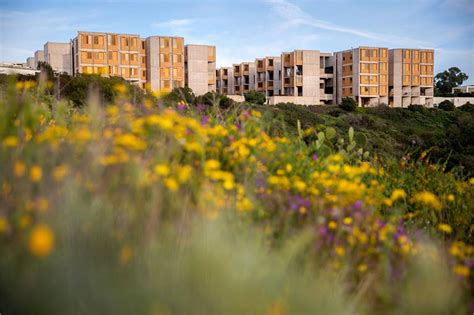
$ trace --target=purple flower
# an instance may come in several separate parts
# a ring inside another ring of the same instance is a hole
[[[360,210],[361,209],[363,205],[362,201],[358,200],[353,204],[353,208],[356,210]]]
[[[201,119],[201,125],[204,126],[208,123],[209,119],[210,118],[206,115],[204,115]]]
[[[180,111],[184,111],[186,109],[186,105],[185,104],[180,102],[180,103],[177,104],[177,110]]]
[[[318,156],[315,152],[312,156],[312,160],[315,161],[319,160],[318,159]]]

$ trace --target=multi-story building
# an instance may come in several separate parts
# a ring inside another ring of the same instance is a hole
[[[35,62],[35,58],[33,57],[28,57],[26,61],[26,66],[30,68],[35,69],[37,68],[37,66]]]
[[[34,66],[35,70],[38,66],[39,61],[40,62],[44,62],[45,61],[44,56],[44,51],[42,50],[37,50],[34,54],[35,68]]]
[[[407,107],[410,105],[425,105],[432,106],[434,93],[433,81],[434,71],[434,51],[429,49],[400,49],[390,49],[389,54],[389,105],[395,107]]]
[[[255,89],[255,84],[256,68],[254,62],[245,62],[233,65],[233,80],[234,86],[233,90],[235,95],[242,95],[245,93]]]
[[[59,43],[47,42],[44,46],[44,57],[45,61],[50,65],[53,70],[60,73],[65,72],[72,75],[71,56],[71,48],[70,43]]]
[[[71,40],[72,68],[72,75],[80,73],[89,74],[99,74],[107,76],[118,76],[144,87],[146,80],[143,80],[142,71],[147,69],[143,65],[143,55],[145,51],[143,42],[138,35],[128,34],[105,33],[91,32],[78,32],[78,36]]]
[[[295,50],[295,51],[282,53],[281,58],[281,67],[282,71],[281,82],[281,95],[285,97],[275,97],[269,100],[271,104],[283,101],[288,102],[293,102],[306,105],[312,105],[332,102],[333,70],[333,65],[334,61],[331,54],[320,53],[318,50]]]
[[[452,93],[474,93],[474,85],[467,85],[463,86],[460,86],[452,88]]]
[[[256,91],[262,92],[268,97],[276,96],[281,94],[281,57],[266,57],[265,58],[257,59],[255,60],[256,70],[256,74],[255,85]]]
[[[233,67],[224,67],[216,70],[216,92],[222,95],[234,95],[234,82]]]
[[[368,106],[383,103],[388,104],[388,49],[380,47],[360,47],[336,53],[336,87],[336,98],[338,105],[344,97],[350,97],[356,100],[359,106]]]
[[[195,94],[201,95],[216,90],[216,50],[215,46],[201,45],[186,45],[185,48],[185,85],[192,89]]]
[[[184,38],[180,37],[151,36],[146,39],[147,67],[147,83],[151,90],[171,91],[173,88],[184,87],[185,81],[185,74],[184,67],[185,63],[184,48]]]

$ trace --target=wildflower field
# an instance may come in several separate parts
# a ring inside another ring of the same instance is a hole
[[[235,105],[224,109],[217,104],[195,106],[183,100],[176,103],[146,99],[132,106],[126,85],[116,85],[117,96],[112,104],[104,104],[92,96],[86,106],[74,109],[66,100],[52,101],[35,82],[19,82],[2,87],[0,106],[0,313],[5,314],[312,314],[464,314],[474,311],[474,180],[445,170],[445,165],[430,162],[429,151],[414,158],[409,153],[401,159],[382,157],[367,150],[367,137],[350,127],[342,133],[321,123],[307,128],[296,121],[296,132],[287,132],[287,126],[261,107]]]

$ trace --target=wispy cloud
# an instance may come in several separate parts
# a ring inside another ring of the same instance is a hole
[[[431,44],[421,40],[413,39],[408,37],[404,37],[367,31],[345,26],[316,18],[302,10],[299,6],[286,0],[266,0],[264,1],[272,5],[272,11],[286,21],[286,27],[293,27],[303,26],[332,31],[353,35],[364,38],[397,45],[403,44],[424,47],[431,47]]]
[[[152,27],[163,28],[176,28],[183,27],[191,25],[194,21],[193,19],[174,19],[172,20],[156,22],[152,22],[151,25]]]

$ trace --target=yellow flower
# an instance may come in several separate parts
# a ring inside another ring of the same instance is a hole
[[[7,136],[3,141],[3,145],[7,147],[16,147],[18,145],[19,141],[18,142],[18,137],[10,135],[11,136]]]
[[[204,166],[204,170],[207,171],[215,170],[220,168],[220,162],[217,160],[211,159],[206,161]]]
[[[343,256],[345,255],[345,249],[341,246],[336,246],[335,249],[335,251],[337,255],[342,257]]]
[[[395,201],[399,199],[403,199],[406,198],[406,194],[404,190],[402,189],[396,189],[392,192],[390,200]]]
[[[27,214],[23,215],[22,215],[19,220],[19,225],[21,229],[24,229],[28,227],[32,224],[32,219],[30,215],[25,215]]]
[[[124,84],[116,84],[114,87],[114,88],[117,92],[121,94],[125,94],[127,91],[127,86]]]
[[[8,228],[8,222],[4,217],[0,217],[0,234],[3,234]]]
[[[133,251],[131,247],[127,245],[126,245],[122,247],[120,251],[119,260],[122,265],[125,265],[129,263],[133,256]]]
[[[363,272],[367,271],[368,266],[367,265],[362,263],[363,264],[359,264],[357,268],[357,270],[361,273],[365,273]]]
[[[126,133],[128,134],[123,134],[116,137],[115,140],[115,144],[118,145],[123,146],[130,149],[140,151],[140,150],[144,150],[146,147],[146,143],[141,139],[134,135],[130,133]]]
[[[470,271],[468,267],[463,265],[457,265],[453,267],[453,272],[458,275],[466,278],[470,275]]]
[[[36,165],[33,165],[30,171],[30,178],[32,182],[39,182],[42,178],[42,170],[40,166]]]
[[[40,224],[34,227],[31,232],[29,238],[29,249],[31,253],[35,256],[40,258],[48,256],[52,251],[54,246],[55,238],[53,231],[46,225]]]
[[[285,168],[288,173],[290,173],[293,169],[292,165],[288,163]]]
[[[52,174],[55,181],[61,181],[67,175],[68,171],[68,166],[63,164],[58,166],[53,169],[53,173]]]
[[[447,196],[447,200],[451,202],[454,202],[455,200],[455,196],[452,194],[450,194]]]
[[[334,230],[337,228],[337,223],[334,221],[330,221],[328,224],[329,229]]]
[[[436,210],[441,210],[442,206],[437,196],[432,193],[428,191],[423,191],[415,194],[412,199],[412,202],[424,204],[425,205],[431,207]]]
[[[350,217],[346,217],[343,219],[343,223],[347,225],[351,225],[353,221],[354,220]]]
[[[20,161],[16,161],[14,164],[14,173],[16,177],[22,177],[24,175],[26,168],[26,167],[24,163]]]
[[[228,190],[232,190],[234,187],[235,186],[233,180],[225,180],[223,184],[224,189]]]
[[[155,173],[161,176],[167,176],[170,172],[170,171],[169,167],[165,164],[157,164],[154,169]]]
[[[177,172],[177,177],[179,182],[182,183],[187,182],[191,176],[192,172],[192,167],[188,165],[186,165],[178,167]]]
[[[178,190],[179,186],[178,182],[175,179],[171,178],[167,178],[164,182],[166,189],[167,187],[170,191],[174,191],[173,192]]]
[[[444,233],[449,234],[452,232],[452,228],[451,226],[447,224],[442,223],[438,225],[438,230]]]
[[[244,197],[243,199],[238,201],[236,206],[238,210],[243,211],[249,211],[253,209],[253,206],[251,202],[248,198]]]

